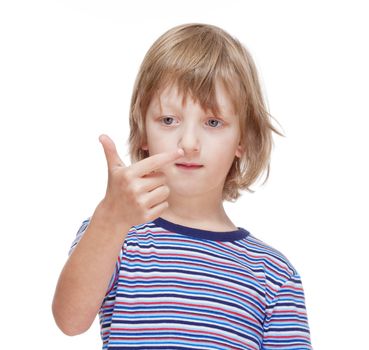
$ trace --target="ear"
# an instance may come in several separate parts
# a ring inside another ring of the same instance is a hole
[[[241,158],[241,155],[242,157],[244,150],[243,152],[243,147],[239,144],[237,147],[235,154],[236,157]]]
[[[142,150],[148,150],[148,148],[147,144],[143,144],[141,147]]]

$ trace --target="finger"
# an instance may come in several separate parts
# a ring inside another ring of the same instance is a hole
[[[177,149],[177,150],[170,152],[159,153],[144,159],[134,164],[133,169],[137,176],[143,176],[161,168],[166,165],[171,163],[180,158],[183,157],[184,153],[183,149]]]
[[[105,155],[107,162],[108,168],[111,169],[114,167],[120,166],[122,167],[126,167],[126,166],[119,156],[117,152],[115,144],[113,141],[108,135],[103,134],[99,136],[99,140],[103,147]]]
[[[148,213],[150,217],[150,220],[153,220],[160,216],[169,206],[168,202],[166,201],[163,202],[153,207],[148,210]]]

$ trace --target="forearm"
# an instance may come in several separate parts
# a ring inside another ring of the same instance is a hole
[[[89,225],[65,265],[60,275],[55,293],[52,307],[55,320],[62,331],[67,334],[72,335],[81,333],[87,330],[92,323],[98,312],[106,292],[125,238],[129,229],[129,225],[115,224],[109,215],[109,211],[100,203],[97,207],[90,221]]]

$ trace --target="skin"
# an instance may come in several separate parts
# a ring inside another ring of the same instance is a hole
[[[114,143],[107,135],[102,135],[98,138],[104,148],[108,169],[108,182],[105,196],[97,206],[86,230],[79,242],[65,264],[59,278],[53,299],[52,310],[57,325],[67,335],[78,335],[89,329],[99,310],[106,293],[110,279],[113,273],[117,258],[130,227],[152,220],[159,216],[168,205],[166,201],[169,191],[165,177],[159,170],[169,164],[173,163],[183,156],[183,151],[173,150],[154,155],[129,166],[126,166],[119,156]]]
[[[219,124],[190,97],[182,108],[181,99],[174,89],[165,90],[151,101],[147,115],[148,144],[142,146],[149,150],[149,157],[129,166],[125,165],[118,154],[114,142],[106,134],[98,137],[103,147],[107,163],[108,173],[108,181],[105,195],[96,208],[85,232],[64,266],[57,283],[52,306],[53,315],[58,326],[67,335],[77,335],[89,329],[99,310],[106,293],[120,250],[130,228],[161,216],[165,219],[187,226],[216,231],[227,231],[236,229],[225,213],[222,203],[221,194],[226,175],[235,157],[240,157],[242,153],[239,143],[240,133],[238,121],[225,90],[219,85],[217,89],[217,99],[222,111],[222,118],[216,117],[224,122]],[[203,164],[201,169],[188,171],[177,168],[175,163],[188,161]],[[164,126],[157,118],[170,115],[174,118],[165,120],[174,126]]]
[[[219,116],[214,116],[211,111],[205,111],[189,95],[182,107],[182,97],[178,93],[176,86],[170,86],[160,91],[151,101],[146,116],[147,143],[141,147],[149,152],[150,156],[180,148],[184,149],[184,156],[176,162],[191,162],[203,164],[203,168],[189,171],[180,170],[174,163],[164,167],[160,170],[165,174],[170,191],[168,198],[169,207],[162,213],[161,217],[170,221],[187,226],[216,231],[227,231],[237,229],[226,214],[223,206],[222,191],[226,177],[235,157],[241,157],[242,153],[240,142],[240,130],[238,117],[235,113],[229,96],[223,85],[219,83],[216,86],[216,96],[221,112]]]

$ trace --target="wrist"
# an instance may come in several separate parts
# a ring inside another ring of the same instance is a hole
[[[97,222],[98,226],[102,226],[103,228],[112,230],[114,232],[128,232],[132,225],[122,219],[118,218],[118,216],[115,212],[113,207],[108,203],[103,198],[97,206],[93,215],[91,219]]]

